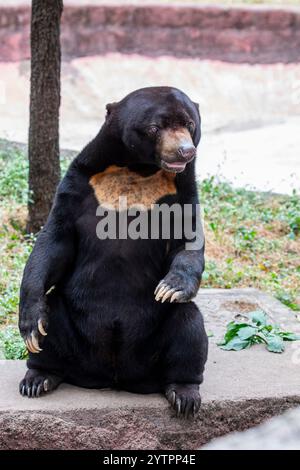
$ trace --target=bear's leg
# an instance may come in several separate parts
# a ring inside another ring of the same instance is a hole
[[[34,397],[38,397],[43,394],[47,393],[57,388],[58,386],[63,380],[61,377],[46,372],[38,369],[28,369],[23,380],[21,381],[19,386],[19,390],[22,396]]]
[[[207,359],[208,343],[208,339],[204,327],[202,315],[196,305],[192,301],[184,304],[174,304],[170,309],[163,333],[163,375],[164,389],[166,397],[176,411],[178,415],[188,417],[197,413],[200,407],[201,401],[199,386],[203,380],[204,367]]]

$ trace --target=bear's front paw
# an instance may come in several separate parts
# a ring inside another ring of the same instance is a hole
[[[20,332],[24,340],[26,346],[28,350],[32,353],[38,353],[43,350],[40,347],[44,337],[47,335],[46,329],[48,324],[48,320],[47,306],[44,301],[40,301],[35,304],[29,308],[23,308],[20,314],[19,322],[19,326]]]
[[[196,295],[199,288],[199,282],[187,274],[175,273],[169,272],[165,278],[160,281],[156,288],[154,292],[155,300],[164,303],[165,301],[182,303],[184,302],[188,302]]]

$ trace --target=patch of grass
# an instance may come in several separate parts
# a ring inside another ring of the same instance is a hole
[[[11,199],[18,203],[25,204],[27,203],[28,193],[28,186],[27,182],[28,178],[28,162],[21,150],[14,148],[9,151],[0,150],[0,201],[9,200]]]
[[[17,321],[20,283],[24,267],[34,244],[35,238],[26,234],[25,229],[27,213],[28,185],[28,163],[25,152],[21,147],[2,140],[0,140],[0,246],[1,261],[0,266],[0,356],[7,359],[19,359],[25,357],[26,352],[23,341],[18,332]],[[66,171],[73,153],[69,152],[61,158],[62,173]]]
[[[16,146],[8,145],[6,151],[1,141],[0,160],[0,254],[1,258],[0,269],[0,358],[17,359],[24,358],[27,353],[17,327],[17,318],[20,282],[24,266],[32,249],[34,238],[25,234],[26,209],[28,194],[28,163],[24,152]]]
[[[18,328],[10,325],[6,327],[6,329],[0,331],[0,359],[25,359],[27,356],[27,351],[24,342],[19,333]]]
[[[264,290],[274,295],[282,302],[293,310],[300,310],[300,238],[299,234],[300,196],[295,193],[291,196],[278,195],[254,192],[243,189],[234,189],[230,184],[218,181],[215,177],[211,177],[202,182],[199,186],[201,204],[203,208],[207,246],[206,253],[207,260],[203,286],[228,288],[237,287],[256,287]]]
[[[18,204],[13,201],[8,206],[1,200],[0,207],[0,221],[1,225],[0,236],[0,254],[1,258],[0,271],[0,354],[7,359],[16,359],[23,358],[25,353],[24,343],[19,334],[17,326],[17,317],[19,298],[19,292],[20,282],[24,266],[31,251],[34,239],[25,235],[24,230],[26,210]]]
[[[243,189],[233,189],[229,184],[220,182],[214,178],[208,178],[199,185],[201,204],[204,210],[206,239],[206,270],[203,277],[203,287],[256,287],[274,294],[280,301],[294,310],[300,310],[299,288],[300,284],[300,236],[299,231],[300,209],[300,197],[295,194],[291,196],[279,196],[247,191]],[[23,357],[26,352],[17,328],[17,317],[20,282],[24,266],[32,249],[34,238],[25,235],[28,166],[24,151],[8,144],[5,151],[3,144],[0,148],[0,248],[1,263],[0,268],[0,355],[10,359]],[[62,170],[66,170],[69,160],[68,156],[62,159]]]

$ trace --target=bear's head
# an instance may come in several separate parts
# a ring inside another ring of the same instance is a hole
[[[184,171],[186,167],[196,156],[196,148],[200,140],[201,132],[200,126],[201,122],[198,105],[190,100],[188,96],[178,89],[169,87],[150,87],[137,90],[128,95],[118,103],[107,104],[107,113],[105,127],[118,135],[126,149],[127,154],[131,162],[155,165],[166,170],[178,173]]]

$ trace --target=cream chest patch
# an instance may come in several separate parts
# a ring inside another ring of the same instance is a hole
[[[160,169],[157,173],[145,177],[132,171],[125,167],[109,166],[104,172],[94,175],[89,182],[93,189],[96,197],[101,206],[119,208],[119,197],[127,197],[127,207],[142,205],[150,210],[152,204],[155,204],[161,197],[172,194],[176,194],[175,175]]]

